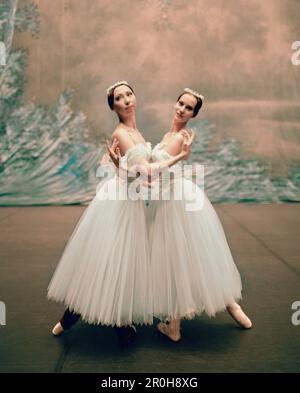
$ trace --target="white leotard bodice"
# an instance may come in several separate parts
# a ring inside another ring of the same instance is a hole
[[[169,159],[173,156],[165,150],[166,143],[157,143],[152,150],[151,155],[152,162],[161,162]],[[179,161],[176,165],[183,165],[183,161]]]
[[[146,142],[146,144],[142,142],[136,144],[127,150],[124,156],[121,157],[121,161],[127,160],[129,162],[133,162],[133,159],[138,156],[146,158],[148,162],[149,161],[151,157],[151,144],[150,142]]]

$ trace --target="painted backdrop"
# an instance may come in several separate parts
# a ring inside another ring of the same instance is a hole
[[[185,86],[194,89],[205,95],[205,102],[199,116],[192,124],[198,134],[190,160],[205,164],[205,190],[212,201],[223,203],[300,201],[300,53],[300,4],[298,0],[134,0],[2,0],[0,7],[0,40],[6,47],[6,64],[0,67],[0,204],[5,205],[86,203],[93,197],[97,183],[96,170],[103,151],[104,138],[110,135],[118,121],[106,105],[106,87],[118,80],[127,80],[134,86],[138,101],[138,126],[146,139],[156,144],[168,129],[175,100]]]

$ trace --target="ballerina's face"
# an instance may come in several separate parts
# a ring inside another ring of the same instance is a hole
[[[136,98],[134,94],[130,88],[128,86],[124,85],[119,85],[121,86],[116,87],[114,91],[114,109],[118,115],[122,117],[122,118],[127,117],[131,115],[135,112],[136,104]]]
[[[190,118],[194,117],[194,109],[197,103],[197,99],[192,95],[187,93],[182,95],[176,103],[174,107],[175,111],[175,115],[174,116],[176,121],[184,123],[188,122]]]

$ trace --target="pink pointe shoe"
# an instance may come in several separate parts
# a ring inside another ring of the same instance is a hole
[[[54,327],[52,330],[52,334],[55,336],[57,336],[61,335],[64,330],[64,329],[59,321]]]
[[[169,327],[166,323],[160,322],[157,326],[157,330],[162,334],[167,337],[172,341],[174,342],[178,342],[181,340],[181,336],[180,333],[176,334],[171,333]]]
[[[231,316],[241,327],[245,329],[249,329],[252,327],[252,323],[251,321],[243,311],[240,306],[236,303],[227,307],[227,310]]]

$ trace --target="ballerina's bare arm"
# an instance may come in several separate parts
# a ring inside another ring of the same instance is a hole
[[[157,170],[162,170],[168,167],[170,167],[178,162],[178,161],[187,159],[191,151],[191,147],[194,141],[195,137],[195,132],[193,131],[192,130],[191,135],[186,131],[184,130],[176,142],[176,150],[171,151],[175,153],[170,159],[156,163],[151,163],[150,165],[151,169]]]
[[[161,144],[165,143],[166,146],[165,149],[166,152],[171,155],[177,155],[182,149],[182,145],[184,141],[186,141],[191,144],[192,144],[195,138],[195,132],[193,131],[191,132],[191,136],[187,130],[183,129],[176,133],[175,136],[169,137],[170,133],[168,132],[164,135],[162,141],[159,143]],[[184,158],[187,159],[188,157]]]

